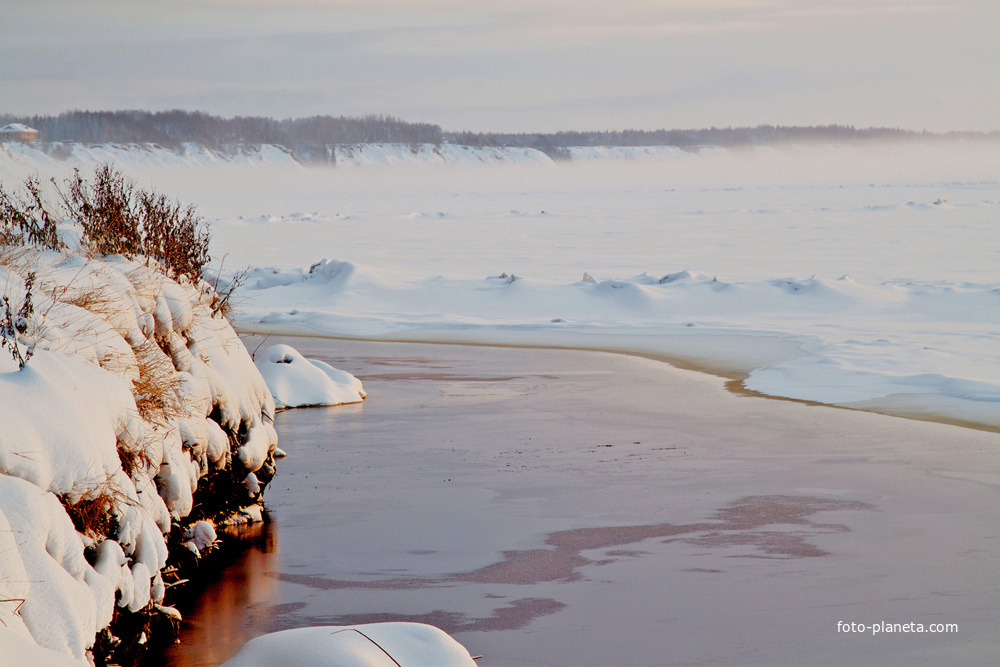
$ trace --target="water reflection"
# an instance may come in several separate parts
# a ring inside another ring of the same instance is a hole
[[[273,613],[273,605],[279,583],[264,573],[278,569],[280,561],[276,525],[271,519],[262,523],[227,528],[218,532],[229,542],[219,563],[206,567],[188,587],[192,591],[198,591],[197,595],[177,605],[185,616],[180,638],[182,642],[171,647],[166,653],[165,665],[172,667],[215,667],[233,656],[249,639],[269,631]]]

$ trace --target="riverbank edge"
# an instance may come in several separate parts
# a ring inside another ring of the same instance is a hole
[[[852,411],[868,412],[897,418],[943,424],[992,433],[1000,434],[1000,421],[996,424],[953,416],[914,401],[909,397],[926,395],[899,394],[852,404],[826,403],[767,394],[747,388],[744,383],[753,369],[710,358],[666,354],[645,350],[626,348],[614,342],[615,334],[601,336],[610,340],[608,345],[573,345],[464,340],[455,336],[455,331],[446,332],[453,338],[431,335],[421,336],[414,332],[383,334],[368,337],[337,335],[320,331],[304,332],[298,327],[280,327],[236,320],[233,327],[240,336],[281,336],[293,338],[315,338],[351,341],[445,345],[496,348],[569,350],[616,354],[647,359],[663,363],[678,369],[714,376],[724,380],[724,389],[737,396],[752,397],[791,402],[809,406],[820,406]]]

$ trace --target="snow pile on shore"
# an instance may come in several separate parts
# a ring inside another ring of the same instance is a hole
[[[405,667],[474,667],[476,663],[464,647],[440,629],[426,624],[395,622],[348,626],[309,627],[283,631],[261,636],[249,641],[235,656],[225,663],[222,667],[270,667],[278,664],[288,667]]]
[[[291,346],[281,344],[270,347],[258,354],[255,360],[258,369],[265,380],[274,398],[277,409],[311,406],[333,406],[364,401],[367,396],[360,381],[350,373],[335,368],[320,360],[305,358]]]
[[[202,479],[215,475],[271,477],[277,438],[272,422],[275,406],[266,385],[228,321],[213,311],[211,286],[177,283],[143,263],[112,256],[102,260],[29,248],[3,248],[0,257],[0,286],[16,312],[30,280],[33,311],[6,332],[5,342],[28,358],[23,367],[8,349],[0,350],[0,586],[0,646],[11,651],[32,643],[84,663],[97,634],[111,623],[116,606],[135,612],[177,613],[158,606],[164,596],[163,570],[168,556],[165,534],[192,521],[196,492]],[[201,536],[214,531],[202,508]],[[249,495],[234,500],[253,509],[257,501]],[[44,664],[59,664],[59,659],[42,651]]]

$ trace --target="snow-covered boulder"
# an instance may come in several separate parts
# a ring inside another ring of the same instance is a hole
[[[425,624],[393,622],[350,626],[309,627],[283,631],[258,637],[249,642],[221,667],[272,667],[277,664],[286,667],[426,667],[474,667],[476,663],[464,647],[440,629]]]
[[[290,345],[278,344],[268,348],[257,356],[255,362],[273,396],[276,407],[286,408],[354,403],[363,401],[367,396],[360,381],[350,373],[339,370],[320,360],[307,359]]]

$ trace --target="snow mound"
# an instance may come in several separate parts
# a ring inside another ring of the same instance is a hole
[[[258,637],[250,641],[222,667],[269,667],[280,664],[286,667],[399,667],[472,667],[476,664],[466,649],[440,629],[425,624],[393,622],[350,626],[309,627],[283,631]]]
[[[277,408],[287,408],[354,403],[363,401],[367,396],[360,381],[351,374],[337,369],[322,361],[303,357],[300,353],[289,345],[279,344],[268,348],[257,357],[256,366],[265,380],[274,398]]]

